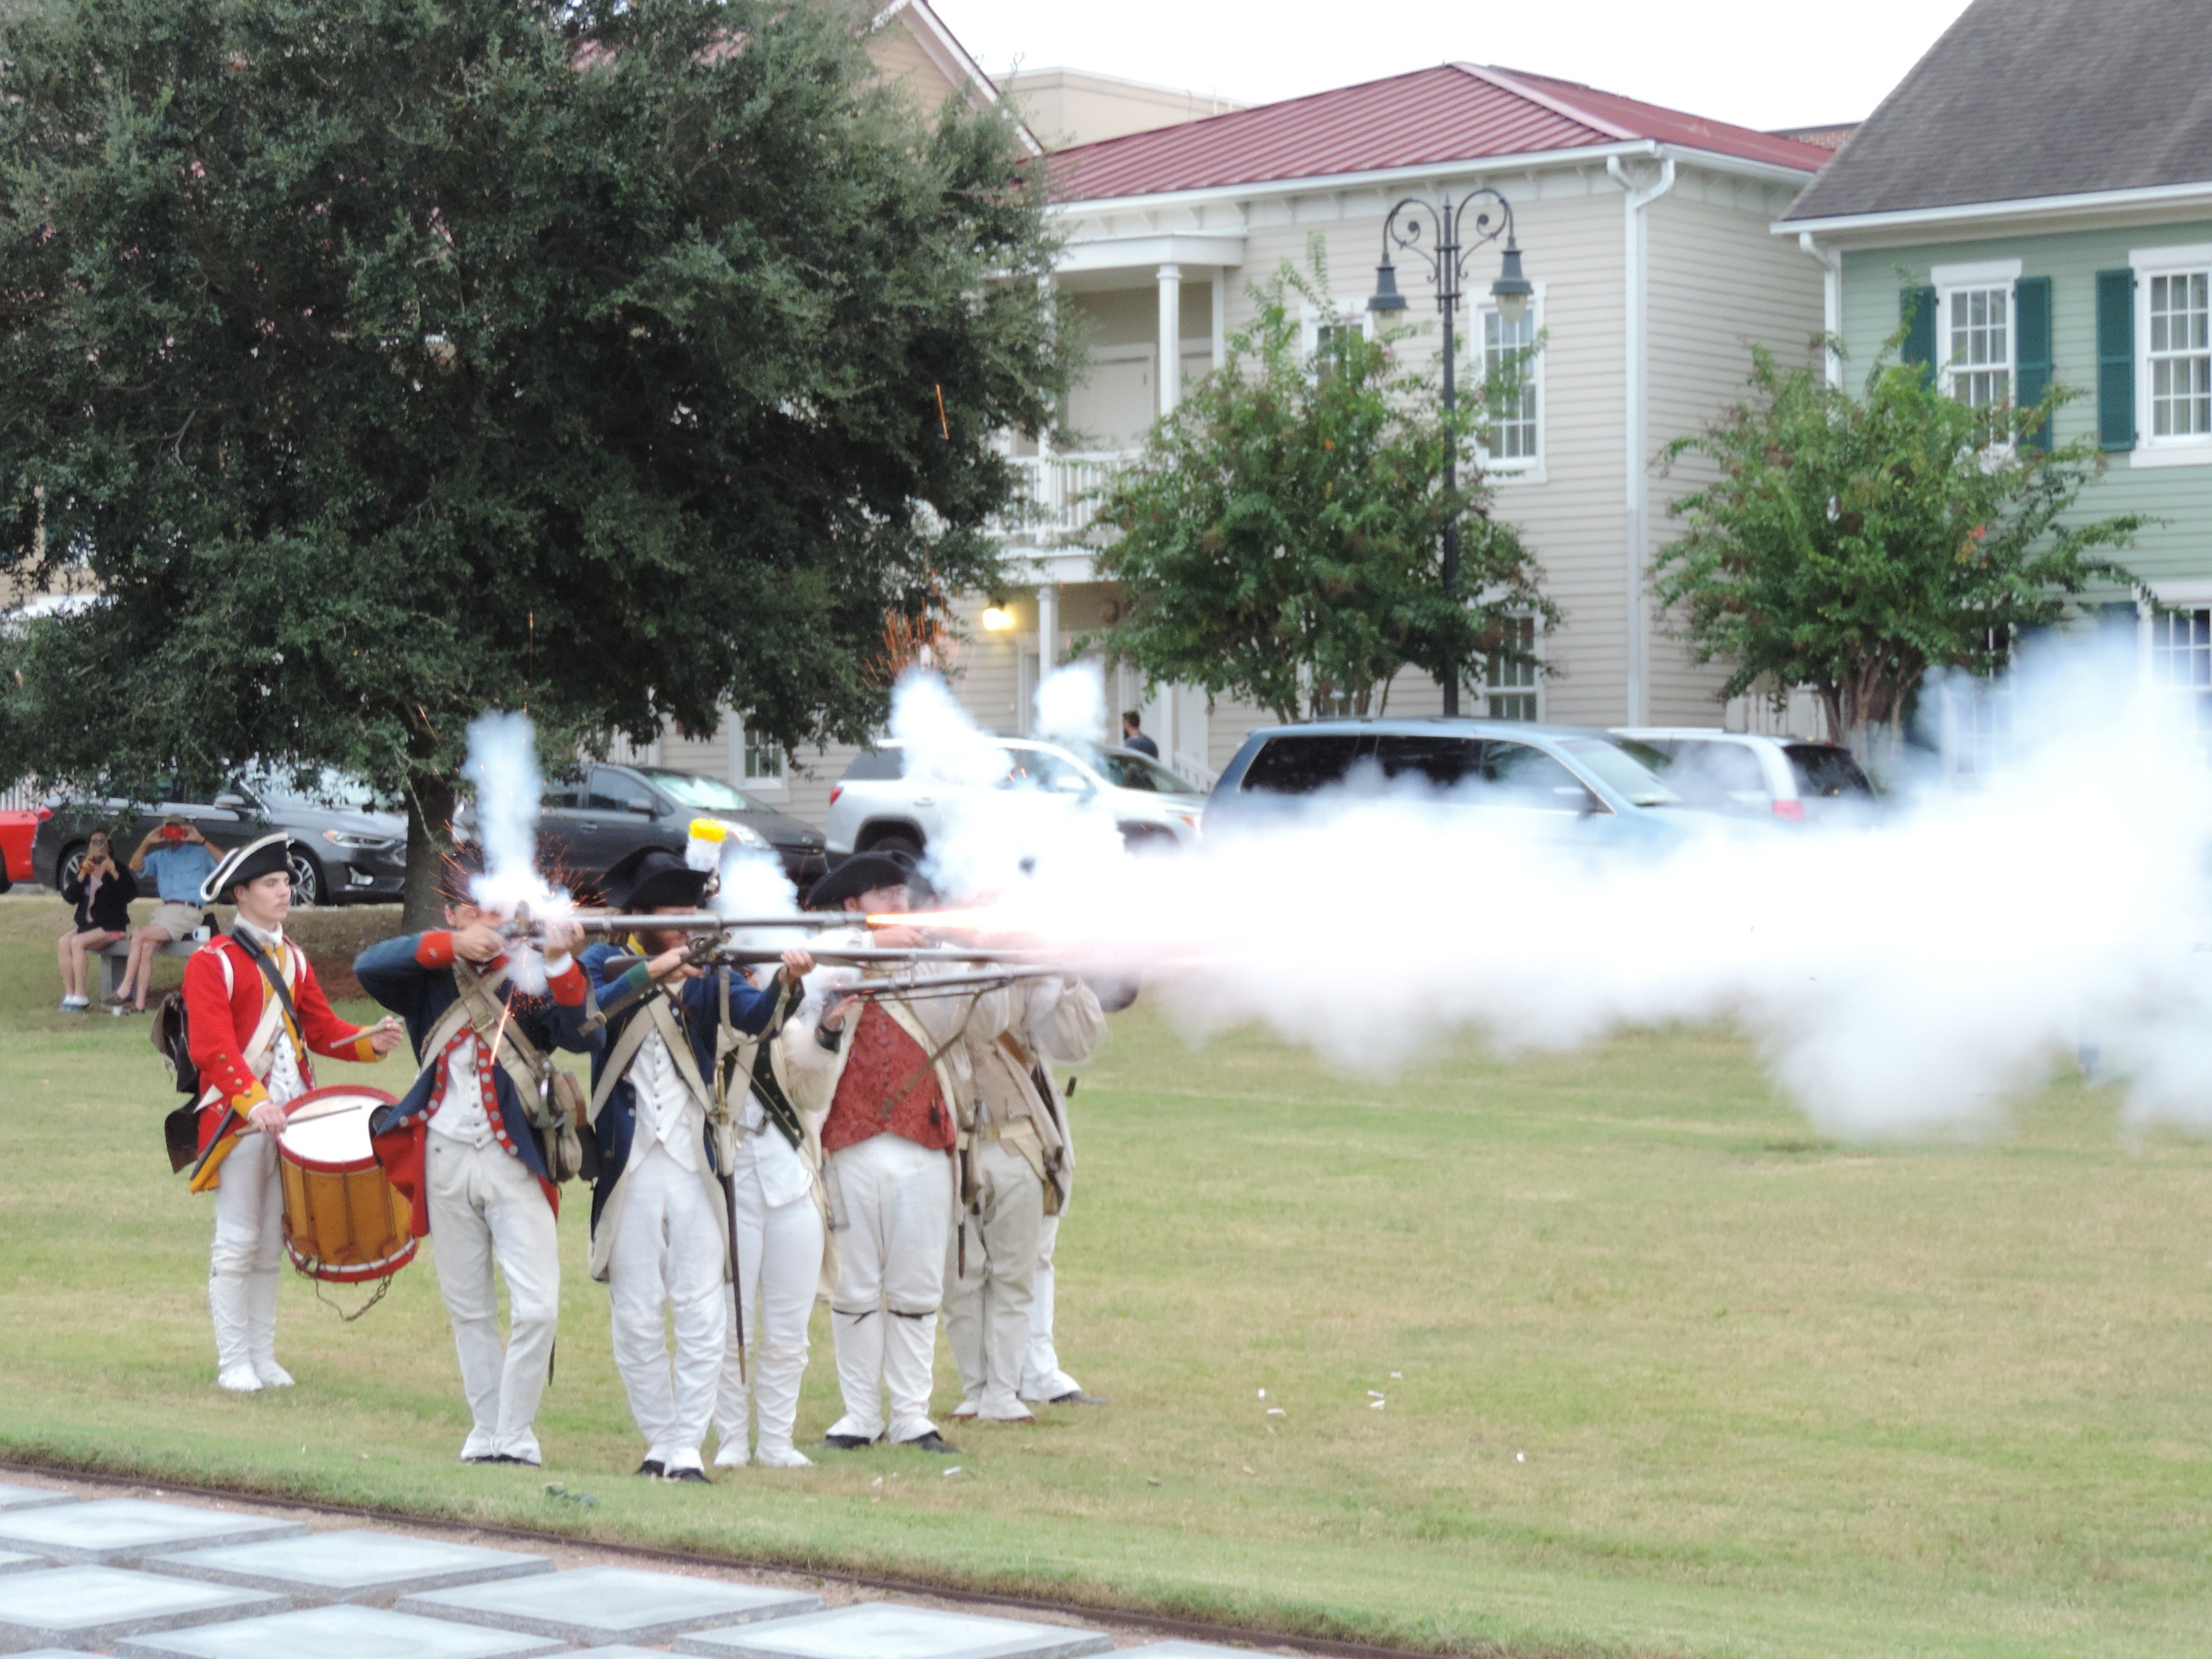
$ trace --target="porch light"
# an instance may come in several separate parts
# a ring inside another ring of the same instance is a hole
[[[1016,626],[1016,619],[1011,610],[1003,605],[994,603],[985,608],[980,616],[981,625],[986,632],[998,633],[1012,631]]]
[[[1501,276],[1492,286],[1491,292],[1502,321],[1509,325],[1516,325],[1526,316],[1534,285],[1523,276],[1520,252],[1515,242],[1510,239],[1504,252]]]
[[[1370,313],[1396,313],[1407,309],[1407,302],[1397,287],[1393,265],[1386,257],[1377,269],[1377,288],[1366,305]]]

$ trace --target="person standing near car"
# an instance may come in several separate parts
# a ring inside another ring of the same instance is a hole
[[[185,968],[183,987],[192,1057],[203,1084],[198,1105],[200,1156],[191,1173],[191,1191],[217,1194],[209,1287],[220,1388],[238,1392],[293,1384],[273,1353],[284,1233],[276,1141],[286,1123],[286,1104],[314,1087],[308,1054],[373,1064],[405,1036],[400,1021],[388,1017],[372,1028],[356,1027],[333,1013],[302,949],[284,937],[291,900],[291,842],[280,832],[236,848],[211,876],[197,895],[202,904],[229,901],[238,908],[233,929],[194,953]]]
[[[449,873],[444,928],[380,942],[356,957],[353,974],[370,998],[403,1018],[422,1068],[402,1101],[379,1110],[370,1123],[379,1164],[413,1208],[416,1236],[431,1236],[473,1424],[459,1454],[462,1462],[542,1465],[533,1421],[550,1373],[559,1305],[558,1191],[523,1091],[539,1097],[551,1080],[540,1071],[555,1048],[590,1053],[597,1044],[584,1033],[588,984],[572,952],[582,935],[573,925],[549,921],[541,932],[547,996],[520,996],[509,978],[505,939],[470,896],[465,868]],[[501,1351],[494,1264],[509,1290],[510,1339]]]
[[[792,1021],[783,1036],[786,1071],[802,1110],[823,1114],[820,1135],[839,1264],[830,1317],[844,1412],[825,1436],[832,1448],[857,1449],[886,1436],[893,1443],[940,1453],[953,1451],[929,1417],[935,1336],[954,1219],[958,1102],[970,1084],[967,1041],[992,1041],[1007,1026],[1009,998],[1003,989],[907,998],[895,994],[837,996],[824,1011]],[[809,892],[808,907],[866,914],[906,910],[911,866],[892,855],[871,851],[850,858]],[[917,930],[899,925],[875,930],[871,943],[897,949],[926,943]]]
[[[1155,760],[1158,760],[1159,753],[1156,741],[1142,732],[1139,711],[1132,709],[1124,711],[1121,717],[1124,747]]]
[[[136,876],[152,875],[159,901],[152,915],[133,935],[125,978],[117,993],[105,999],[119,1012],[127,1006],[138,1014],[145,1012],[154,961],[162,945],[191,938],[202,924],[204,911],[200,900],[201,888],[216,868],[216,860],[202,835],[183,817],[172,814],[146,834],[130,860],[130,869]]]
[[[107,832],[93,831],[73,875],[62,884],[61,896],[74,906],[73,927],[57,942],[64,991],[60,1006],[63,1011],[83,1011],[89,1008],[88,982],[90,959],[124,935],[129,926],[128,906],[138,892],[133,873],[117,865]]]

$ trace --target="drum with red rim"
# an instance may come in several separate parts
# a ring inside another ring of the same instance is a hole
[[[389,1277],[413,1259],[417,1242],[411,1233],[411,1205],[391,1185],[373,1156],[369,1124],[371,1113],[395,1098],[375,1089],[344,1085],[315,1089],[289,1102],[279,1146],[286,1249],[296,1269],[314,1279],[351,1284]]]

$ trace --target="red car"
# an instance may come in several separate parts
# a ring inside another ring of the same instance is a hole
[[[46,808],[27,811],[0,811],[0,892],[14,883],[33,880],[32,848],[36,828],[51,813]]]

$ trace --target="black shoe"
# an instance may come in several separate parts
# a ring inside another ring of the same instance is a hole
[[[486,1465],[513,1461],[502,1454],[488,1453],[459,1459],[464,1464],[474,1465]]]
[[[639,1476],[660,1478],[664,1477],[665,1470],[663,1463],[657,1459],[648,1458],[642,1461],[635,1472]]]
[[[869,1438],[852,1435],[830,1434],[825,1436],[824,1445],[831,1449],[848,1450],[863,1448],[874,1443]]]
[[[1055,1406],[1104,1407],[1109,1403],[1105,1397],[1090,1395],[1078,1389],[1054,1398],[1047,1402]]]
[[[940,1433],[933,1429],[921,1437],[896,1443],[900,1448],[945,1455],[958,1455],[959,1448],[944,1439]]]
[[[668,1472],[663,1477],[666,1481],[704,1484],[713,1484],[702,1467],[689,1467]]]

